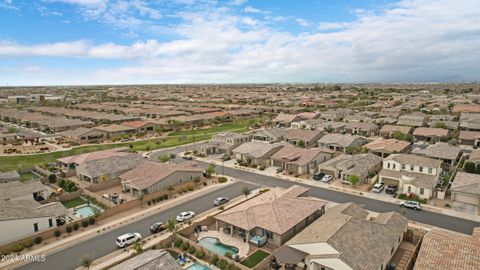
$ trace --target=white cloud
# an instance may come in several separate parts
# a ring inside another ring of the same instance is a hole
[[[297,18],[296,21],[300,26],[307,27],[311,25],[308,21],[302,18]]]
[[[241,5],[247,2],[247,0],[232,0],[231,3],[233,5]]]
[[[248,6],[244,8],[244,12],[249,13],[259,13],[262,11],[259,9],[255,8],[251,6]]]
[[[478,21],[480,9],[473,1],[461,0],[453,2],[449,0],[409,0],[400,2],[381,12],[361,12],[353,22],[332,22],[319,24],[320,31],[296,34],[274,29],[268,22],[235,14],[229,9],[221,9],[179,13],[182,23],[171,30],[179,37],[172,41],[144,40],[128,45],[108,44],[97,44],[85,41],[29,45],[0,42],[0,57],[39,56],[79,57],[105,59],[129,59],[128,64],[115,68],[94,69],[83,73],[78,80],[100,83],[134,83],[229,82],[336,81],[376,81],[380,82],[403,81],[447,81],[478,80],[478,64],[480,60],[480,25]],[[54,82],[59,79],[52,75],[44,78]]]

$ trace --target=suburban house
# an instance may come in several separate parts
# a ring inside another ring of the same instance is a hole
[[[125,148],[119,148],[106,150],[87,153],[70,156],[57,159],[58,165],[64,172],[70,171],[74,171],[78,166],[88,161],[98,160],[115,156],[124,156],[129,155],[128,148],[124,147]]]
[[[264,193],[231,208],[215,216],[214,215],[217,230],[224,228],[228,228],[232,236],[240,234],[244,234],[247,241],[253,237],[266,239],[267,243],[276,247],[279,247],[303,229],[325,213],[325,202],[316,198],[304,196],[310,188],[294,185],[286,189],[275,187]]]
[[[450,188],[452,201],[464,203],[473,205],[480,206],[480,175],[471,173],[461,172],[457,172],[453,181]]]
[[[472,149],[472,150],[468,157],[468,161],[473,162],[477,164],[480,164],[480,149],[476,148],[478,149]]]
[[[459,118],[460,126],[463,129],[469,131],[480,131],[480,113],[462,113]]]
[[[169,252],[165,250],[149,249],[122,262],[108,269],[112,270],[183,270],[183,268]]]
[[[378,126],[376,124],[363,122],[349,122],[344,128],[344,132],[345,132],[352,135],[371,136],[378,134],[379,130]]]
[[[444,230],[437,228],[431,229],[423,238],[421,246],[413,270],[442,270],[446,269],[453,270],[476,270],[480,269],[480,227],[475,227],[472,235],[467,235],[451,231]]]
[[[301,147],[308,148],[317,146],[317,141],[324,135],[322,131],[316,130],[294,129],[289,129],[291,130],[288,130],[284,137],[284,140],[289,143],[296,146]]]
[[[127,135],[135,133],[136,129],[131,127],[124,126],[124,125],[115,124],[111,124],[109,125],[105,125],[95,126],[93,129],[97,131],[105,133],[107,138],[112,139],[110,138],[115,138],[120,137],[123,135]]]
[[[461,148],[444,142],[438,142],[434,144],[414,144],[411,153],[428,157],[441,160],[443,162],[441,167],[445,170],[450,170],[456,163],[460,159],[461,155]]]
[[[230,155],[232,152],[232,150],[241,144],[251,140],[252,136],[251,134],[244,134],[232,132],[223,132],[225,133],[216,134],[208,143],[201,145],[197,151],[201,154],[205,155],[214,154],[226,154]]]
[[[480,146],[480,131],[462,131],[464,130],[460,131],[458,138],[459,142],[459,144],[464,145],[472,146],[476,147]]]
[[[73,130],[69,130],[62,132],[62,136],[72,141],[76,142],[80,144],[91,143],[98,143],[106,139],[107,135],[105,132],[91,128],[90,128],[81,127]]]
[[[35,233],[44,231],[64,224],[67,210],[60,202],[54,202],[43,204],[43,205],[38,202],[47,196],[47,192],[48,188],[39,181],[31,181],[24,183],[17,181],[13,181],[5,183],[0,183],[0,216],[0,226],[3,232],[9,233],[0,233],[0,244],[6,244],[29,236]]]
[[[371,153],[375,154],[381,157],[386,157],[391,154],[402,153],[407,152],[410,148],[410,142],[393,139],[385,139],[381,137],[374,140],[363,146],[366,149]]]
[[[17,133],[0,132],[0,144],[6,145],[7,144],[11,144],[17,141]]]
[[[380,130],[380,136],[384,137],[385,138],[392,138],[395,133],[401,133],[405,135],[410,134],[412,131],[412,127],[408,126],[387,125],[384,125]]]
[[[335,122],[331,121],[333,122],[327,122],[319,123],[315,125],[315,129],[319,129],[318,130],[330,133],[342,133],[347,123],[343,122]],[[324,121],[326,120],[321,120]]]
[[[379,181],[388,184],[398,185],[400,193],[412,193],[417,195],[421,198],[428,199],[432,197],[435,185],[439,180],[440,174],[442,170],[441,166],[442,162],[441,160],[434,159],[413,154],[393,154],[384,159],[383,164],[383,168],[379,174]]]
[[[269,128],[271,129],[266,129],[255,132],[252,137],[252,140],[258,141],[271,142],[278,142],[283,141],[284,137],[288,130],[284,128]]]
[[[299,115],[295,114],[287,114],[281,113],[275,117],[272,121],[273,124],[277,127],[290,127],[290,123],[298,121],[306,119],[305,118]]]
[[[273,166],[279,167],[283,170],[291,173],[300,174],[309,174],[313,173],[317,169],[317,165],[328,160],[333,157],[334,151],[327,148],[319,147],[321,148],[308,148],[308,149],[291,146],[285,146],[279,150],[271,156],[271,161]]]
[[[327,174],[334,176],[336,178],[340,178],[343,182],[348,182],[348,177],[351,175],[355,175],[359,177],[361,183],[367,184],[369,179],[378,172],[381,168],[382,162],[382,158],[373,154],[368,153],[364,154],[349,155],[343,154],[333,158],[318,165],[318,171]]]
[[[318,141],[318,145],[328,148],[332,150],[342,152],[346,152],[348,147],[361,147],[370,141],[365,138],[357,135],[343,134],[326,134]]]
[[[431,127],[440,127],[445,128],[452,131],[458,129],[459,127],[459,122],[455,121],[435,121],[429,120],[431,121],[427,124]]]
[[[427,118],[425,115],[421,114],[410,114],[406,115],[401,115],[398,119],[397,124],[399,125],[417,127],[421,127],[426,125],[426,122]]]
[[[249,163],[253,165],[269,165],[271,156],[283,147],[284,147],[284,144],[278,144],[280,143],[272,144],[265,142],[252,141],[244,143],[232,150],[232,153],[235,159],[238,160]]]
[[[106,158],[94,160],[87,161],[80,165],[76,167],[76,173],[78,178],[82,181],[87,181],[93,183],[91,184],[98,183],[103,181],[116,180],[122,174],[136,167],[142,163],[145,162],[145,158],[138,154],[129,154],[127,155],[117,156],[113,156]]]
[[[321,217],[300,232],[274,253],[275,258],[286,269],[299,269],[320,270],[327,269],[362,270],[385,269],[403,240],[407,231],[408,219],[395,212],[381,213],[375,216],[353,203],[345,203],[334,206]]]
[[[152,132],[154,131],[156,126],[158,125],[153,122],[147,121],[131,121],[127,122],[124,122],[120,125],[135,129],[135,133],[147,133]]]
[[[20,175],[16,170],[14,170],[10,171],[0,172],[0,183],[3,182],[15,181],[20,180],[21,176]]]
[[[169,163],[147,162],[141,164],[119,176],[124,191],[129,192],[133,196],[138,196],[141,194],[150,194],[161,190],[165,190],[172,186],[187,182],[191,182],[202,177],[204,169],[199,166],[197,162],[193,161],[188,162],[178,163]]]
[[[434,143],[447,137],[449,133],[449,129],[437,128],[423,127],[419,127],[414,130],[413,134],[414,138],[418,141],[424,141],[432,143]]]
[[[320,118],[327,121],[339,121],[343,120],[343,118],[350,114],[352,111],[348,109],[339,109],[335,110],[328,110],[324,112],[321,113]]]

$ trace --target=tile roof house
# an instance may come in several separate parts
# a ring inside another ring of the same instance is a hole
[[[318,130],[293,129],[289,129],[285,135],[284,136],[284,140],[289,143],[296,146],[308,148],[317,146],[317,142],[324,134],[324,133]]]
[[[150,194],[161,190],[165,190],[172,186],[187,182],[190,182],[198,178],[199,179],[202,177],[204,169],[199,166],[197,162],[193,161],[188,162],[178,163],[169,163],[147,162],[141,164],[119,176],[124,191],[130,192],[132,196],[137,196],[140,194]]]
[[[138,121],[134,121],[124,122],[120,125],[125,126],[130,128],[134,128],[136,133],[144,133],[153,132],[156,126],[158,125],[153,122],[149,121],[144,121],[136,120]]]
[[[375,217],[370,217],[368,212],[352,202],[334,206],[321,217],[300,232],[274,253],[279,263],[287,269],[293,269],[297,267],[303,269],[329,269],[362,270],[385,269],[390,260],[402,241],[407,229],[408,219],[395,212],[382,213]]]
[[[432,142],[436,142],[442,139],[447,137],[449,133],[449,129],[437,128],[423,127],[419,127],[414,130],[413,135],[414,136],[416,140],[421,141]]]
[[[136,167],[142,163],[145,162],[145,158],[138,154],[131,154],[126,155],[118,156],[111,156],[107,158],[100,159],[87,161],[80,165],[76,167],[76,173],[78,178],[83,181],[87,181],[93,183],[98,183],[102,181],[115,180],[122,174]]]
[[[376,124],[363,122],[348,122],[344,128],[345,132],[352,135],[371,136],[378,134],[379,130],[378,126]]]
[[[462,113],[459,118],[460,126],[463,129],[469,131],[480,131],[480,113]]]
[[[73,170],[78,166],[88,161],[98,160],[115,156],[124,156],[128,155],[128,148],[124,147],[123,148],[119,148],[93,152],[75,155],[61,158],[57,159],[57,163],[58,162],[61,169],[65,171],[69,171]]]
[[[459,105],[455,105],[452,109],[453,112],[458,113],[480,113],[480,105],[474,104],[457,104]]]
[[[91,128],[90,128],[81,127],[73,130],[68,130],[61,133],[63,137],[64,137],[68,139],[81,144],[90,143],[98,143],[102,141],[107,137],[107,133],[102,131]]]
[[[252,140],[258,141],[273,142],[278,142],[283,140],[285,135],[286,134],[288,130],[284,128],[270,128],[268,129],[260,130],[256,132],[252,135]]]
[[[271,158],[272,165],[278,167],[282,168],[282,170],[292,173],[299,174],[309,174],[313,173],[316,169],[317,165],[328,160],[333,157],[334,151],[327,148],[319,147],[321,148],[308,148],[308,149],[291,146],[285,146],[272,155]]]
[[[92,129],[105,133],[107,138],[113,138],[121,136],[127,134],[131,134],[135,133],[136,129],[131,127],[121,125],[117,124],[112,124],[108,125],[104,125],[96,126]]]
[[[279,113],[272,121],[272,122],[275,126],[280,127],[280,126],[289,127],[292,122],[298,121],[306,119],[306,118],[296,114],[289,114]]]
[[[459,144],[463,145],[476,146],[480,146],[480,131],[467,131],[461,130],[458,137],[459,143]]]
[[[386,157],[391,154],[399,153],[403,153],[407,152],[410,148],[410,143],[406,141],[404,141],[393,139],[385,139],[381,137],[374,140],[363,146],[364,148],[368,149],[368,151],[372,153],[382,157]]]
[[[137,255],[110,268],[110,270],[184,270],[170,253],[164,250],[151,249],[153,250],[148,250]]]
[[[253,236],[266,237],[269,244],[279,247],[291,238],[295,233],[300,231],[309,224],[325,213],[325,202],[315,198],[305,196],[305,193],[310,189],[302,186],[294,185],[286,189],[275,187],[264,193],[231,208],[215,216],[217,230],[223,227],[230,227],[230,232],[232,236],[238,232],[244,232],[247,240]]]
[[[368,143],[370,141],[363,137],[357,135],[343,134],[326,134],[318,141],[318,145],[328,148],[332,150],[342,152],[346,152],[348,147],[360,147]]]
[[[241,144],[251,140],[252,136],[251,134],[245,134],[233,132],[224,132],[215,135],[208,143],[202,145],[196,150],[201,154],[205,155],[214,154],[226,154],[230,155],[232,152],[232,150]]]
[[[232,150],[232,153],[235,159],[240,160],[245,162],[249,162],[254,165],[269,165],[271,156],[285,146],[285,144],[272,144],[265,142],[252,141],[244,143]]]
[[[398,185],[400,193],[412,193],[417,195],[421,198],[427,199],[431,198],[435,186],[438,181],[442,170],[441,166],[442,162],[441,160],[434,159],[413,154],[393,154],[384,159],[383,164],[383,168],[380,172],[378,177],[379,181],[388,184]]]
[[[480,175],[471,173],[461,172],[457,172],[453,181],[450,188],[451,194],[451,200],[459,202],[479,206],[480,204]]]
[[[385,138],[392,138],[395,132],[399,132],[405,135],[410,134],[412,130],[412,127],[408,126],[387,125],[384,125],[380,130],[380,135]]]
[[[357,175],[360,179],[360,183],[364,183],[367,184],[369,175],[377,173],[381,168],[382,162],[382,158],[377,156],[373,154],[368,153],[364,154],[349,155],[343,154],[333,158],[318,165],[318,171],[323,173],[332,175],[336,178],[340,178],[343,182],[348,182],[348,176],[353,175]]]
[[[0,172],[0,182],[4,182],[20,180],[21,176],[20,175],[16,170],[14,170],[10,171]]]
[[[455,232],[434,228],[427,233],[423,238],[421,246],[413,270],[442,270],[446,269],[453,270],[476,270],[480,269],[480,228],[476,227],[474,230],[473,235],[466,235]]]
[[[406,115],[401,115],[398,119],[397,124],[400,125],[417,127],[421,127],[426,125],[426,122],[427,118],[425,115],[421,114],[410,114]]]
[[[437,142],[434,144],[414,144],[410,153],[429,157],[440,160],[444,163],[442,165],[445,170],[449,170],[453,166],[454,166],[456,162],[461,157],[461,151],[460,147],[456,146],[443,142]]]

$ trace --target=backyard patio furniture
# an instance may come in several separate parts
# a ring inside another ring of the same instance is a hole
[[[260,247],[264,245],[267,241],[267,237],[265,236],[258,236],[256,235],[250,238],[250,243],[251,243],[257,246],[258,247]]]

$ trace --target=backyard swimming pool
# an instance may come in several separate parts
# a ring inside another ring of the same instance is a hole
[[[222,243],[219,239],[212,237],[204,237],[206,238],[202,238],[199,242],[200,245],[208,249],[209,250],[221,255],[225,255],[225,253],[229,252],[233,255],[237,254],[239,251],[239,249],[235,247],[226,245]]]
[[[97,207],[90,205],[85,204],[85,205],[80,206],[75,208],[74,211],[74,215],[79,219],[88,217],[93,216],[94,216],[97,211],[101,211]]]
[[[212,270],[212,269],[208,267],[201,264],[195,263],[192,265],[185,269],[188,270]]]

